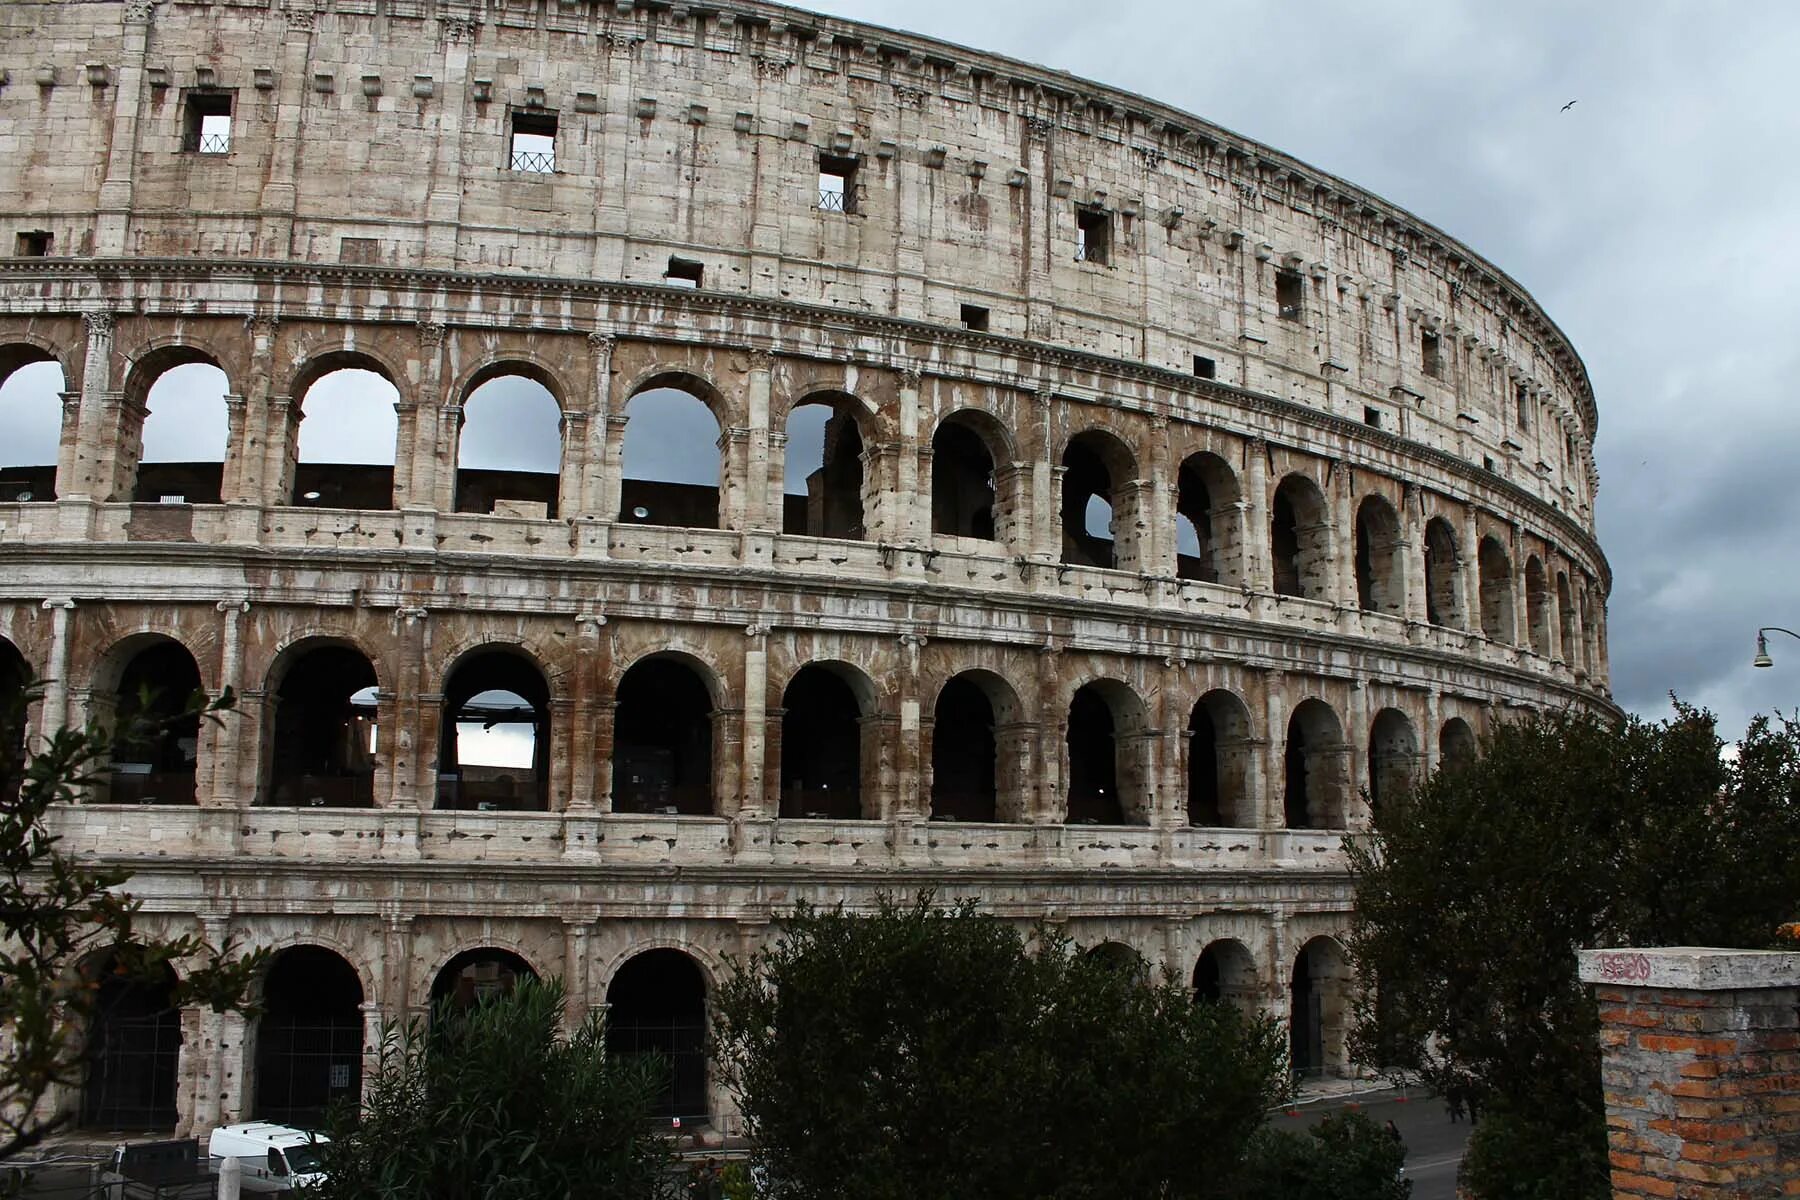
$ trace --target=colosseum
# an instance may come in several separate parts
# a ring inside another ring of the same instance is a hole
[[[118,986],[89,1030],[86,1078],[55,1101],[90,1129],[199,1129],[240,1116],[306,1121],[358,1087],[380,1027],[532,973],[566,980],[571,1016],[605,1006],[612,1045],[673,1055],[665,1111],[731,1129],[734,1109],[700,1052],[709,988],[801,898],[852,906],[929,886],[1191,979],[1197,992],[1290,1018],[1296,1070],[1344,1068],[1349,888],[1342,845],[1407,778],[1467,755],[1507,711],[1610,704],[1604,639],[1609,570],[1593,534],[1595,399],[1568,339],[1519,285],[1450,236],[1352,184],[1161,103],[993,54],[750,0],[12,0],[0,16],[0,648],[9,677],[48,680],[31,735],[233,689],[235,713],[117,746],[85,801],[55,814],[66,847],[133,871],[131,888],[160,926],[273,952],[255,1019],[173,1007],[156,986]]]

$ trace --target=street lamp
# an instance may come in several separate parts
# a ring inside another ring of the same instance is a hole
[[[1779,627],[1762,627],[1757,634],[1757,651],[1753,661],[1753,667],[1760,668],[1768,668],[1773,666],[1773,661],[1767,651],[1766,633],[1771,632],[1783,633],[1800,641],[1800,635],[1790,630]]]

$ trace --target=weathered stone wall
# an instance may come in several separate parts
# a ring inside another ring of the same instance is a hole
[[[1350,900],[1340,837],[1369,821],[1368,789],[1427,769],[1512,709],[1608,702],[1603,601],[1611,579],[1591,528],[1593,403],[1580,362],[1527,295],[1464,248],[1372,195],[1153,102],[950,46],[763,5],[473,4],[440,0],[190,3],[0,5],[0,252],[20,233],[51,233],[50,255],[0,260],[0,379],[31,359],[54,359],[65,378],[55,501],[0,503],[0,634],[48,684],[39,730],[112,712],[126,662],[145,647],[178,642],[208,690],[235,689],[240,712],[200,735],[192,807],[94,803],[59,814],[69,846],[134,868],[133,888],[162,920],[251,946],[328,946],[357,970],[368,1024],[421,1011],[449,959],[488,946],[570,980],[572,1009],[600,1003],[632,954],[682,948],[711,979],[798,899],[866,905],[882,890],[973,894],[1022,923],[1046,914],[1085,941],[1117,941],[1189,978],[1208,948],[1230,951],[1224,996],[1286,1015],[1296,956],[1317,951],[1327,1065],[1341,1063],[1341,936]],[[445,811],[438,802],[447,686],[458,664],[493,648],[531,664],[548,694],[542,811]],[[378,698],[370,808],[280,807],[270,783],[280,688],[294,661],[318,646],[354,647],[372,666]],[[692,665],[711,697],[711,802],[704,816],[616,811],[617,690],[630,667],[661,656]],[[562,413],[555,519],[455,511],[459,436],[471,390],[508,372],[543,382]],[[296,437],[308,388],[342,365],[374,370],[399,394],[391,506],[333,510],[295,503]],[[667,383],[702,399],[720,425],[718,529],[638,524],[621,513],[628,404]],[[225,372],[230,426],[217,504],[134,504],[147,395],[169,367],[195,360]],[[852,684],[863,743],[858,819],[782,815],[782,710],[789,681],[821,662]],[[842,402],[864,445],[862,536],[835,540],[782,532],[788,412],[820,396]],[[998,820],[933,820],[935,705],[956,679],[977,680],[996,715]],[[185,1013],[180,1108],[184,1127],[253,1112],[254,1026]],[[994,467],[993,539],[933,530],[934,434],[949,420],[977,430]],[[1111,705],[1124,825],[1070,824],[1071,701],[1092,682]],[[1072,561],[1060,509],[1071,443],[1104,445],[1113,482],[1117,570]],[[1183,578],[1175,524],[1188,464],[1207,473],[1210,578]],[[1224,789],[1217,823],[1195,819],[1188,780],[1196,710],[1211,714]],[[510,171],[505,137],[514,111],[557,118],[555,173]],[[231,96],[230,152],[183,149],[188,99]],[[1270,530],[1285,496],[1301,496],[1299,594],[1281,594]],[[857,158],[852,213],[820,210],[819,154]],[[1106,263],[1075,258],[1077,210],[1107,223]],[[703,264],[697,292],[665,283],[671,256]],[[1289,769],[1308,775],[1303,822],[1283,804]],[[1276,276],[1291,269],[1304,290],[1284,315]],[[1303,765],[1285,756],[1295,717],[1309,730]],[[990,333],[962,328],[962,305],[987,307]],[[1428,525],[1454,544],[1428,553]]]
[[[1614,1196],[1624,1200],[1779,1197],[1800,1189],[1800,954],[1660,947],[1590,951],[1581,954],[1581,978],[1595,987],[1602,1023],[1601,1037]]]

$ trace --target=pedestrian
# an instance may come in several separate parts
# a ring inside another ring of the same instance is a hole
[[[1452,1124],[1458,1123],[1462,1120],[1464,1108],[1462,1096],[1459,1090],[1452,1088],[1446,1094],[1446,1105],[1449,1119]]]
[[[1393,1142],[1398,1146],[1403,1145],[1403,1137],[1394,1120],[1388,1119],[1385,1123],[1385,1131]]]

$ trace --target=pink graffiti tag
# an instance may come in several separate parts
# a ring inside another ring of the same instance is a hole
[[[1600,958],[1601,978],[1607,982],[1648,982],[1651,975],[1651,961],[1646,955],[1630,953],[1603,953]]]

